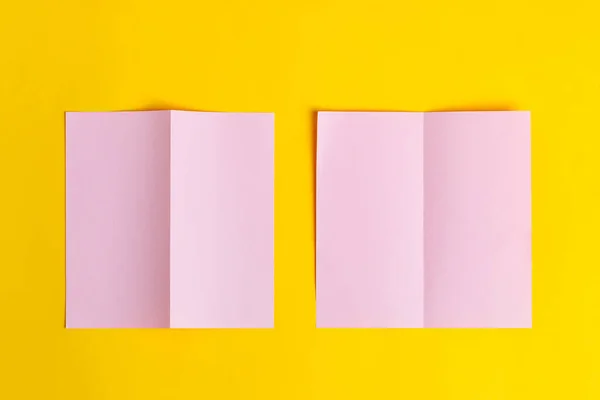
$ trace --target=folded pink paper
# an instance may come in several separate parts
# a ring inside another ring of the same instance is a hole
[[[529,112],[354,113],[325,112],[318,115],[317,176],[317,327],[480,327],[531,327],[531,213]]]
[[[67,201],[66,212],[67,328],[265,328],[273,326],[273,115],[168,111],[85,113],[67,113],[66,156]]]

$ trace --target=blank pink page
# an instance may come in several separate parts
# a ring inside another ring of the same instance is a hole
[[[272,114],[200,113],[180,111],[172,111],[171,163],[171,264],[171,285],[170,322],[172,328],[273,328],[274,308],[273,268],[274,246],[273,169],[274,119]]]
[[[66,324],[68,328],[148,328],[169,326],[169,111],[150,112],[67,113],[66,120]]]
[[[318,117],[317,172],[317,272],[317,327],[423,327],[423,113],[319,112]]]
[[[488,327],[531,327],[531,188],[530,165],[530,117],[528,112],[446,112],[425,114],[425,327],[483,328]]]

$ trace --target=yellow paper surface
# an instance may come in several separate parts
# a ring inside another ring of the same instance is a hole
[[[0,7],[0,264],[1,398],[12,399],[480,399],[600,399],[600,258],[598,250],[600,151],[600,33],[598,1],[428,1],[238,0],[224,1],[36,0],[5,2]],[[329,110],[397,110],[401,111],[531,109],[533,154],[533,330],[387,330],[329,331],[315,329],[314,256],[314,111]],[[276,113],[275,168],[275,330],[251,331],[188,330],[68,331],[64,329],[64,110],[90,111],[173,108],[215,111],[272,111]]]

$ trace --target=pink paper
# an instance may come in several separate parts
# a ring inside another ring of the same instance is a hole
[[[419,327],[423,325],[423,134],[423,119],[420,114],[398,113],[331,113],[319,113],[318,126],[317,187],[317,325],[321,327]]]
[[[385,113],[328,113],[319,113],[317,171],[317,327],[531,327],[531,210],[529,112]],[[410,256],[410,250],[423,252],[424,257]]]
[[[66,124],[66,223],[67,327],[77,328],[88,327],[169,327],[169,129],[170,119],[168,110],[139,113],[68,113]]]
[[[273,226],[273,114],[241,114],[174,112],[172,116],[171,171],[171,328],[213,327],[230,328],[237,327],[250,328],[273,327]]]
[[[425,122],[425,286],[426,300],[425,325],[429,327],[515,327],[531,327],[531,198],[529,112],[449,112],[426,114]]]
[[[67,201],[66,205],[67,221],[67,328],[256,327],[273,327],[273,116],[269,114],[244,114],[153,111],[149,112],[84,113],[67,113]]]

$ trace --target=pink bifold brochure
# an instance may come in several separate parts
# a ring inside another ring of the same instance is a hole
[[[274,115],[266,113],[226,113],[171,111],[142,111],[144,112],[66,113],[66,325],[72,328],[273,328],[273,173]]]
[[[322,112],[318,113],[317,174],[317,326],[327,328],[526,328],[532,325],[530,114],[522,111],[501,112]]]

